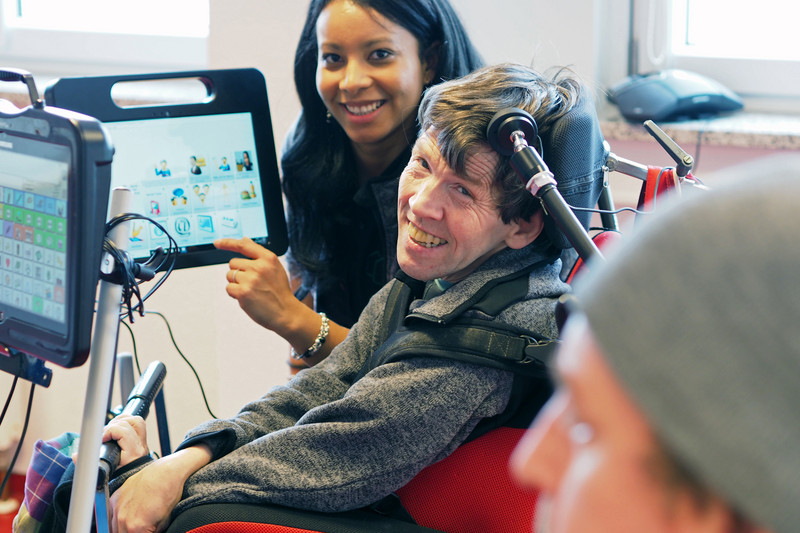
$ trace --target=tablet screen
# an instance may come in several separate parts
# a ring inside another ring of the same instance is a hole
[[[111,171],[111,190],[123,186],[134,192],[131,212],[153,220],[157,225],[145,219],[131,220],[127,251],[136,260],[145,262],[158,247],[168,248],[168,238],[164,231],[178,243],[178,252],[174,268],[181,268],[225,263],[233,257],[233,253],[215,249],[212,243],[220,237],[250,238],[278,255],[286,252],[288,241],[281,186],[264,75],[255,69],[222,69],[201,71],[94,77],[62,78],[49,85],[45,92],[48,104],[88,115],[103,122],[115,151]],[[201,87],[188,102],[171,100],[172,91],[186,83]],[[117,87],[125,88],[119,101],[112,95]],[[126,99],[127,92],[143,96],[144,100]],[[140,93],[145,85],[152,88]]]
[[[29,322],[35,321],[44,327],[62,334],[66,332],[67,250],[67,224],[68,176],[71,158],[69,148],[58,144],[29,141],[19,138],[8,144],[10,150],[0,149],[3,163],[0,167],[0,195],[3,231],[0,237],[0,315],[3,321],[13,316]]]
[[[262,244],[268,243],[269,232],[266,217],[265,194],[262,187],[251,116],[248,112],[227,114],[153,119],[105,123],[116,149],[112,167],[112,187],[127,187],[135,194],[132,211],[152,218],[166,228],[182,248],[210,245],[217,238],[246,236]],[[128,251],[135,259],[146,258],[159,246],[167,247],[167,238],[156,226],[136,219],[132,224]]]

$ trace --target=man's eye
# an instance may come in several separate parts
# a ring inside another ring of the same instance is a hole
[[[427,170],[430,170],[430,166],[427,160],[423,158],[419,157],[417,160],[420,166]]]
[[[461,185],[458,185],[457,188],[458,192],[466,196],[470,196],[471,198],[471,194],[469,190],[465,187]]]

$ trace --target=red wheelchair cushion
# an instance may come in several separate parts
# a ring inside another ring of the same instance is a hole
[[[531,532],[537,494],[523,489],[512,479],[508,463],[510,455],[525,430],[516,428],[502,427],[493,430],[475,440],[463,445],[447,458],[424,469],[405,486],[397,491],[405,508],[420,525],[450,533],[502,533]]]
[[[321,533],[317,530],[301,529],[288,526],[271,524],[261,524],[249,522],[228,521],[228,522],[217,523],[204,525],[191,530],[191,533]]]

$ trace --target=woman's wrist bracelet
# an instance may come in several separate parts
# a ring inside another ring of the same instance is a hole
[[[318,334],[311,346],[302,354],[297,353],[292,347],[291,352],[291,357],[294,359],[301,360],[313,356],[321,349],[327,338],[329,331],[329,322],[325,313],[319,313],[321,320],[321,326]]]

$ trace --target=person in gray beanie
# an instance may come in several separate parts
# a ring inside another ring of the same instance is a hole
[[[800,225],[800,166],[778,178],[760,175],[675,203],[655,215],[601,265],[591,265],[591,271],[577,284],[574,305],[563,331],[563,343],[552,364],[558,387],[512,456],[512,468],[523,483],[540,489],[538,532],[761,532],[788,533],[797,531],[800,520],[800,339],[800,301],[798,229]]]

